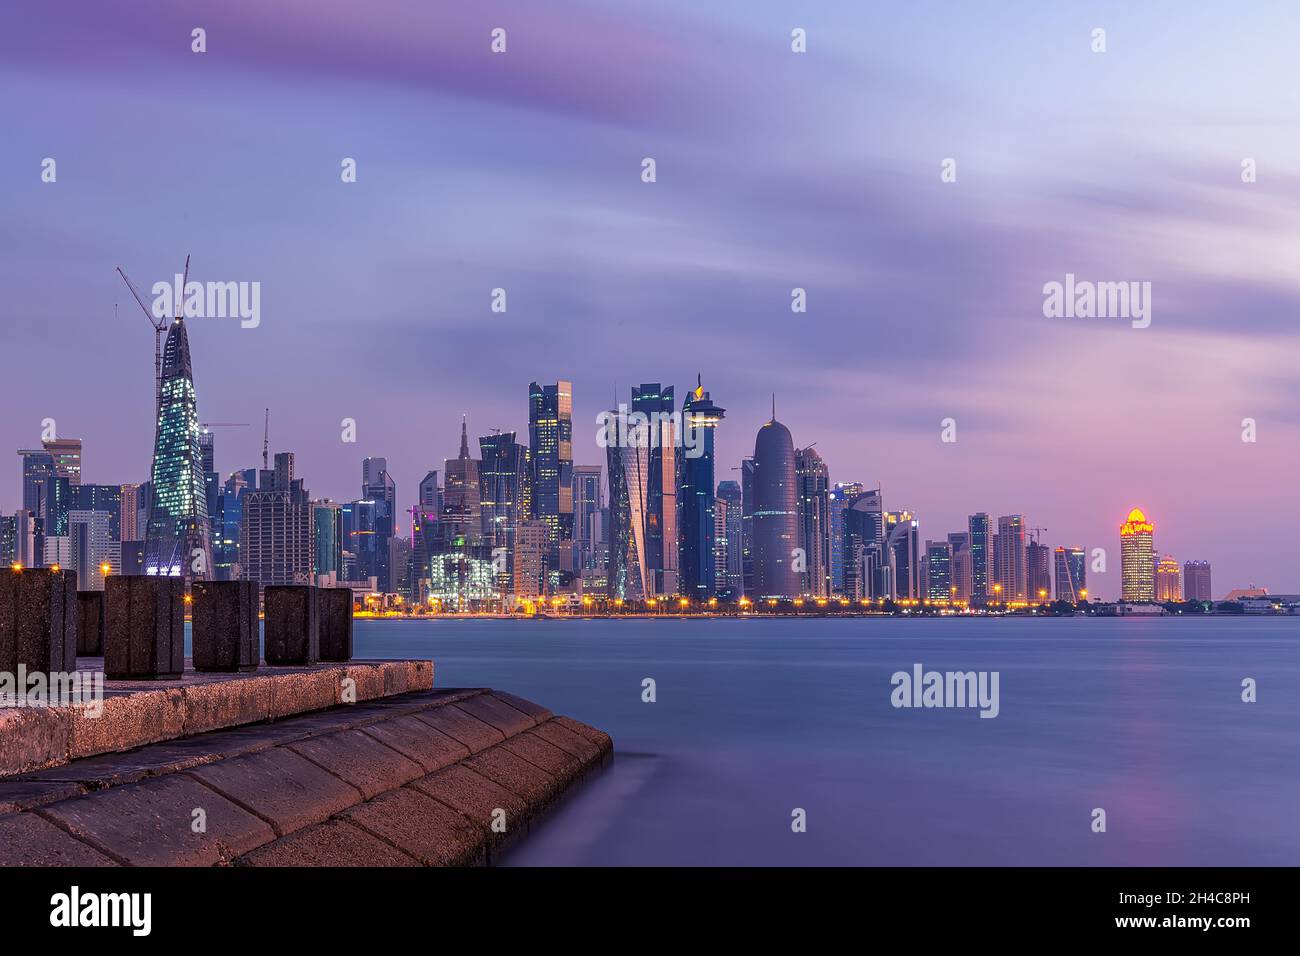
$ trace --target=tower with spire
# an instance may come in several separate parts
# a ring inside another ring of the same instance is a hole
[[[200,428],[190,350],[184,319],[178,316],[169,327],[163,352],[151,479],[153,488],[145,538],[145,574],[160,576],[179,576],[188,579],[210,579],[212,575],[212,552],[200,440]]]
[[[715,432],[726,411],[714,403],[702,385],[702,375],[697,375],[697,388],[688,392],[682,407],[682,445],[680,453],[680,572],[681,594],[694,600],[708,600],[718,594],[716,549],[717,539],[716,523]]]

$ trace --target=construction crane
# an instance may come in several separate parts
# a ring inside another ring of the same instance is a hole
[[[221,427],[248,427],[249,423],[210,422],[209,422],[200,423],[202,428]]]
[[[265,409],[263,453],[262,454],[263,462],[263,470],[267,470],[269,466],[268,461],[269,439],[269,408]]]
[[[167,327],[167,317],[155,317],[145,302],[134,284],[119,265],[116,270],[126,284],[155,331],[155,385],[156,403],[155,418],[161,413],[161,369],[162,333]],[[175,304],[177,321],[181,316],[183,307],[184,291],[188,281],[190,258],[187,254],[180,298]]]

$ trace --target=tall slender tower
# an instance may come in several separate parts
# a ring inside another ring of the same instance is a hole
[[[790,431],[774,418],[761,427],[756,438],[753,460],[753,595],[755,599],[798,597],[802,591],[800,576],[793,563],[794,554],[799,542],[794,447]]]
[[[715,503],[715,430],[725,414],[724,410],[712,402],[709,393],[702,388],[702,380],[697,378],[697,388],[689,392],[683,404],[683,437],[680,476],[680,587],[682,595],[699,600],[709,599],[717,595]]]
[[[180,576],[189,579],[212,579],[212,554],[202,459],[199,440],[200,429],[190,351],[184,320],[178,317],[170,326],[163,351],[160,406],[158,412],[151,479],[153,488],[146,533],[144,570],[147,575]]]
[[[1121,574],[1122,600],[1128,602],[1150,602],[1155,600],[1155,571],[1153,539],[1154,525],[1140,509],[1134,508],[1120,528],[1122,569]]]

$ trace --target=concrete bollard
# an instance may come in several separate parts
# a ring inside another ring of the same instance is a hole
[[[172,679],[182,677],[184,664],[184,611],[185,583],[181,577],[113,575],[106,580],[105,605],[104,670],[109,680]]]
[[[76,670],[76,575],[74,571],[34,568],[0,570],[0,672],[15,674],[21,664],[28,673],[70,673]]]
[[[264,656],[268,665],[304,665],[317,663],[320,659],[319,588],[307,585],[272,585],[264,588]]]
[[[251,581],[197,581],[192,584],[191,625],[193,667],[198,671],[243,672],[256,670],[259,663],[258,583]]]
[[[351,588],[322,588],[319,592],[320,642],[320,657],[321,661],[342,662],[351,661],[353,654],[353,596]]]
[[[76,595],[77,601],[77,627],[76,648],[78,656],[103,656],[105,622],[104,609],[104,591],[78,591]]]

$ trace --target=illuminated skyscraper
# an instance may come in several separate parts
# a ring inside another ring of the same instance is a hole
[[[921,598],[921,572],[923,561],[920,551],[919,522],[910,511],[890,511],[885,514],[885,564],[888,574],[888,586],[885,596],[898,600],[915,600]]]
[[[607,559],[607,547],[604,514],[603,469],[601,465],[574,465],[573,470],[575,569],[583,573],[604,571]]]
[[[719,564],[719,597],[734,601],[739,600],[743,592],[743,494],[739,483],[733,480],[719,482],[717,489],[717,500],[725,509],[725,561]]]
[[[484,544],[492,549],[497,585],[502,594],[516,593],[513,576],[517,534],[522,523],[528,520],[529,449],[515,440],[516,432],[498,432],[479,438],[481,460],[479,469],[480,487],[481,529]]]
[[[1057,547],[1055,551],[1055,600],[1076,604],[1087,599],[1086,559],[1085,550],[1080,547]]]
[[[627,408],[609,411],[609,428],[616,437],[609,439],[606,446],[609,490],[609,507],[610,519],[607,585],[608,596],[615,600],[639,601],[654,595],[646,571],[646,520],[649,453],[647,442],[635,440],[629,433]]]
[[[970,535],[967,531],[957,533],[950,533],[947,537],[951,553],[951,576],[950,599],[963,603],[970,603],[972,588],[972,573],[970,543]]]
[[[877,488],[858,495],[850,500],[843,511],[843,537],[842,550],[844,565],[843,595],[853,601],[887,596],[888,586],[885,553],[885,521],[881,489]]]
[[[461,536],[471,543],[481,540],[481,507],[479,473],[479,462],[470,456],[466,422],[463,418],[459,454],[456,459],[447,459],[444,463],[445,482],[443,491],[441,524],[446,527],[446,540]]]
[[[946,541],[927,541],[925,546],[924,571],[924,583],[923,598],[933,601],[946,602],[953,600],[952,556],[952,543]]]
[[[803,552],[803,569],[801,573],[801,593],[814,597],[827,597],[830,593],[830,550],[829,469],[812,446],[795,452],[796,486],[799,532],[799,547]]]
[[[986,604],[992,594],[992,589],[995,582],[992,572],[993,555],[992,532],[989,515],[985,513],[979,513],[968,516],[968,531],[970,539],[971,587],[970,601],[975,604]]]
[[[1026,544],[1024,519],[1022,515],[1006,515],[998,518],[996,596],[1000,602],[1028,601],[1028,578],[1026,562]]]
[[[199,435],[200,431],[190,352],[184,319],[177,318],[168,330],[162,358],[161,404],[158,413],[151,478],[152,494],[145,540],[145,574],[210,579],[213,562]]]
[[[1177,602],[1183,600],[1183,591],[1179,563],[1170,555],[1165,555],[1158,560],[1155,571],[1155,584],[1156,600],[1162,602]]]
[[[571,549],[573,536],[572,456],[572,384],[562,380],[553,385],[544,385],[534,382],[529,385],[529,440],[532,473],[531,490],[532,495],[531,510],[532,517],[545,523],[549,531],[548,570],[559,570],[561,548]]]
[[[1153,525],[1139,508],[1134,508],[1121,526],[1122,591],[1121,599],[1126,602],[1151,602],[1155,600]]]
[[[683,446],[681,458],[680,507],[680,558],[681,594],[693,599],[706,600],[717,595],[715,496],[715,432],[724,415],[724,409],[715,405],[697,378],[697,388],[688,392],[683,404]]]
[[[844,520],[845,509],[850,502],[863,493],[864,489],[860,481],[850,483],[838,483],[828,491],[829,555],[829,573],[831,593],[837,595],[845,595]]]
[[[1051,570],[1051,552],[1047,545],[1041,544],[1036,537],[1027,542],[1026,551],[1027,598],[1032,603],[1044,603],[1052,599]]]
[[[758,430],[753,458],[753,599],[798,597],[802,592],[800,576],[792,562],[799,538],[794,446],[790,430],[773,417]]]
[[[672,386],[662,386],[657,382],[632,387],[631,413],[632,432],[644,435],[646,473],[644,523],[645,532],[644,573],[650,596],[675,595],[679,592],[679,558],[677,491],[677,447],[679,440],[674,414],[675,392]]]

